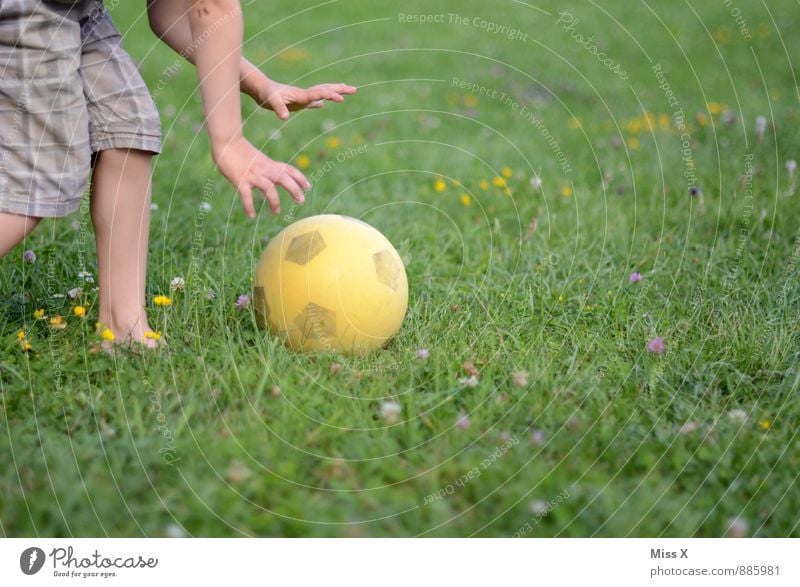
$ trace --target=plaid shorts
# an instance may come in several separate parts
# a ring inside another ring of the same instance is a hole
[[[132,59],[121,47],[121,38],[100,0],[0,0],[0,211],[39,217],[63,216],[78,210],[86,188],[94,153],[111,148],[137,149],[157,153],[161,151],[161,129],[156,107]]]

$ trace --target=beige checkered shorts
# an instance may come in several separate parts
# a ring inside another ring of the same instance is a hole
[[[160,121],[154,103],[132,59],[121,47],[121,38],[100,0],[0,0],[0,211],[43,217],[65,216],[78,209],[87,184],[94,152],[112,148],[130,148],[158,153],[161,149]]]

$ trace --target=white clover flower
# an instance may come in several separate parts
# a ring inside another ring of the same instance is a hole
[[[199,207],[200,210],[204,212],[210,212],[212,208],[209,202],[202,202]]]
[[[397,422],[402,412],[402,408],[400,404],[394,401],[385,401],[381,403],[380,412],[381,416],[387,424],[393,424]]]
[[[184,290],[185,286],[185,281],[183,277],[177,276],[171,280],[170,285],[170,289],[173,291],[180,291]]]

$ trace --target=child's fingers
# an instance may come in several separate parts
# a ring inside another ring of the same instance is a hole
[[[296,168],[288,164],[286,171],[304,190],[308,190],[311,188],[311,184],[304,174]]]
[[[278,214],[280,211],[280,198],[274,183],[267,178],[264,178],[255,186],[263,192],[273,214]]]
[[[290,194],[293,199],[299,203],[304,203],[305,199],[303,191],[298,183],[288,173],[284,173],[277,179],[276,183],[282,187]]]
[[[255,218],[255,209],[253,204],[252,191],[249,185],[242,184],[238,187],[238,191],[246,214],[248,218]]]
[[[268,101],[269,104],[272,108],[278,118],[282,120],[287,120],[291,116],[288,108],[281,97],[277,94],[273,94]]]

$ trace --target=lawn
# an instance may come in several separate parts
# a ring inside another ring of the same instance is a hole
[[[800,536],[800,374],[799,195],[790,161],[800,156],[796,55],[800,54],[800,10],[791,0],[762,4],[641,2],[561,3],[406,1],[333,1],[302,9],[288,0],[245,4],[246,54],[276,80],[299,85],[345,80],[361,89],[343,104],[297,114],[285,123],[245,99],[246,135],[272,157],[302,165],[315,186],[305,206],[296,209],[286,198],[277,218],[264,205],[252,222],[210,160],[193,69],[153,39],[138,2],[107,4],[160,107],[165,152],[156,159],[148,287],[149,314],[169,345],[156,352],[97,353],[94,243],[87,211],[44,224],[2,263],[0,399],[0,536]],[[251,306],[238,308],[236,299],[250,291],[254,266],[268,239],[294,220],[318,213],[339,213],[367,220],[393,242],[406,263],[411,298],[404,328],[386,349],[363,358],[297,355],[257,328]],[[64,316],[65,329],[33,316],[40,307],[48,318]],[[33,348],[25,353],[17,337],[21,329]],[[153,305],[156,295],[171,296],[170,306]],[[184,290],[170,289],[175,276],[185,279]],[[75,304],[87,307],[86,317],[72,315]]]

